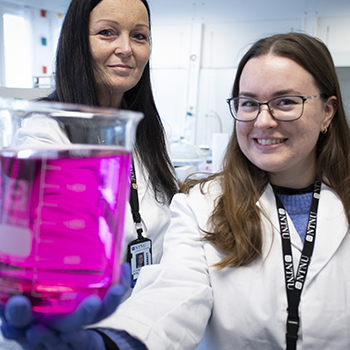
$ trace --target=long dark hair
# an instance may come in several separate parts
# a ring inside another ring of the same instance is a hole
[[[61,31],[56,58],[56,88],[52,94],[46,98],[47,100],[95,106],[100,106],[94,74],[95,66],[90,50],[89,39],[89,18],[91,11],[103,0],[72,0],[67,12]],[[164,129],[155,104],[151,86],[150,73],[150,66],[148,61],[140,80],[136,86],[125,93],[121,108],[142,112],[144,116],[137,129],[135,152],[148,172],[150,180],[157,200],[163,203],[170,203],[172,197],[177,191],[177,186],[172,164],[167,151]],[[150,19],[150,10],[146,0],[139,0],[145,5]]]

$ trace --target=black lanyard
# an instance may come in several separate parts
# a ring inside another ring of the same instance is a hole
[[[131,210],[137,233],[137,238],[128,244],[127,255],[127,260],[131,266],[131,273],[132,277],[131,282],[131,287],[134,287],[138,278],[140,271],[141,267],[152,264],[152,240],[143,236],[143,231],[140,212],[139,211],[138,186],[137,185],[134,165],[132,162],[131,177],[130,202]]]
[[[143,238],[142,234],[143,232],[141,221],[141,217],[139,211],[138,189],[137,183],[136,180],[136,176],[134,168],[134,164],[132,162],[131,177],[131,178],[130,201],[129,199],[133,218],[136,228],[138,236],[138,240],[139,239]]]
[[[297,344],[299,325],[299,316],[298,309],[302,291],[313,251],[316,231],[317,213],[321,186],[321,182],[316,178],[314,185],[313,195],[310,210],[306,232],[305,241],[296,275],[294,277],[293,259],[291,246],[290,235],[287,219],[287,215],[282,203],[275,193],[282,243],[283,256],[284,260],[285,278],[288,304],[288,313],[286,331],[286,336],[287,350],[295,350]]]

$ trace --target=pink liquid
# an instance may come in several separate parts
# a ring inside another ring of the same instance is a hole
[[[0,152],[1,167],[0,212],[0,303],[6,303],[11,296],[22,293],[32,301],[33,311],[43,313],[66,313],[74,311],[81,301],[88,296],[94,294],[102,298],[110,285],[118,280],[119,276],[120,247],[123,234],[125,208],[129,193],[130,154],[119,150],[99,150],[88,148],[66,151],[28,151],[15,152],[5,151]]]

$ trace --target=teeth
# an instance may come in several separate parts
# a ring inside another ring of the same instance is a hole
[[[282,143],[285,140],[283,139],[257,139],[257,142],[262,145],[269,145]]]

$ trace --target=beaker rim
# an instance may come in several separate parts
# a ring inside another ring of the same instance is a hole
[[[21,111],[21,117],[23,118],[36,112],[41,114],[46,113],[58,117],[68,117],[92,119],[95,118],[109,118],[132,119],[137,122],[144,117],[143,113],[135,111],[126,110],[122,109],[110,108],[69,103],[50,101],[24,100],[19,99],[5,98],[0,97],[0,110],[6,110]]]

